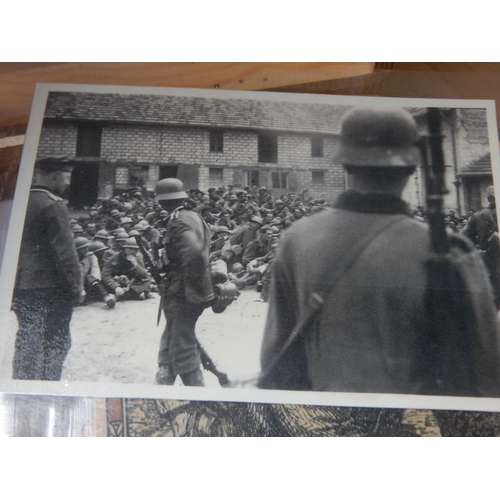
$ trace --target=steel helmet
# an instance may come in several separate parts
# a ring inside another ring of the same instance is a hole
[[[94,239],[101,239],[106,240],[106,241],[110,239],[110,237],[107,231],[105,230],[100,230],[95,234]]]
[[[95,254],[96,253],[109,249],[110,248],[103,243],[99,241],[92,241],[89,246],[89,251]]]
[[[75,247],[77,250],[85,247],[89,247],[90,242],[89,241],[87,238],[78,236],[74,239]]]
[[[244,270],[246,268],[240,263],[234,263],[231,268],[231,272],[234,274],[236,274]]]
[[[155,194],[156,192],[156,200],[160,201],[163,200],[175,200],[187,198],[187,195],[184,189],[183,183],[179,179],[173,178],[167,178],[159,181],[156,185]]]
[[[118,233],[115,236],[115,240],[118,241],[124,241],[128,239],[129,238],[129,234],[123,231]]]
[[[261,217],[257,216],[252,216],[250,220],[250,222],[255,222],[259,224],[261,226],[263,225],[263,221]]]
[[[131,237],[133,238],[128,238],[124,243],[122,247],[123,248],[128,248],[139,249],[139,246],[138,246],[136,241],[135,238]]]
[[[358,107],[349,111],[344,117],[342,122],[339,148],[334,156],[334,161],[344,165],[364,167],[406,167],[415,166],[421,163],[420,151],[416,144],[419,139],[416,122],[409,112],[401,108],[364,108]]]

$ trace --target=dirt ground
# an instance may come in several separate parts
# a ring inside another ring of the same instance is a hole
[[[165,323],[163,316],[157,327],[159,297],[156,293],[150,300],[118,302],[115,308],[110,310],[100,303],[92,303],[75,308],[71,322],[72,346],[64,367],[62,379],[67,381],[90,382],[154,384],[157,367],[158,346]],[[244,290],[235,302],[220,314],[213,313],[211,309],[206,309],[197,324],[197,336],[204,348],[217,365],[219,370],[227,373],[231,381],[240,381],[254,377],[260,370],[259,360],[260,348],[267,309],[267,304],[259,301],[259,294],[252,290]],[[13,313],[9,325],[0,368],[0,378],[10,378],[12,357],[17,322]],[[206,386],[219,386],[217,377],[204,370]]]

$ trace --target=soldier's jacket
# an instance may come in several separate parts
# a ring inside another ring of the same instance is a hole
[[[430,239],[427,227],[406,214],[395,205],[391,211],[375,203],[367,211],[350,195],[343,199],[351,202],[319,213],[294,225],[281,239],[274,265],[274,273],[269,303],[269,310],[261,354],[262,368],[267,368],[281,349],[299,319],[304,313],[319,284],[325,283],[332,292],[325,295],[323,307],[311,326],[306,328],[296,346],[295,359],[303,358],[303,370],[312,390],[323,391],[418,394],[423,392],[425,372],[416,377],[417,349],[424,339],[427,313],[424,300],[427,285],[426,264],[430,256]],[[482,260],[469,241],[455,234],[454,238],[468,251],[462,252],[470,264],[467,285],[474,308],[473,314],[482,322],[481,327],[472,333],[470,358],[477,377],[478,392],[484,396],[500,396],[500,332],[491,289]],[[374,227],[383,227],[383,231],[371,240],[360,254],[355,254],[352,263],[347,256]],[[337,280],[330,287],[329,278],[334,272]],[[347,269],[337,269],[341,262],[348,263]]]
[[[473,241],[482,250],[486,250],[490,248],[495,248],[496,253],[500,253],[498,233],[498,227],[496,211],[495,209],[485,209],[472,215],[469,220],[466,227],[460,232]]]
[[[81,291],[80,266],[69,221],[68,213],[63,200],[52,193],[45,187],[33,186],[30,192],[19,258],[15,290],[56,288],[72,295],[78,297]]]
[[[271,246],[270,242],[265,242],[260,239],[261,238],[257,238],[248,244],[243,254],[242,259],[242,264],[246,267],[253,259],[266,256],[271,250]]]
[[[244,251],[249,243],[255,239],[257,234],[257,230],[256,230],[249,221],[240,227],[236,229],[235,233],[231,236],[230,241],[231,245],[240,245]]]
[[[141,266],[141,265],[136,257],[137,265],[135,265],[127,259],[124,252],[119,252],[112,256],[106,261],[102,270],[102,282],[106,288],[112,292],[121,285],[114,279],[117,276],[126,275],[130,280],[134,279],[138,281],[146,281],[150,279],[149,274],[145,268]]]
[[[166,293],[185,298],[187,302],[195,304],[208,302],[213,299],[214,293],[210,276],[209,262],[210,252],[210,229],[203,219],[193,211],[180,208],[172,212],[163,240],[168,258],[171,266],[171,270]]]
[[[488,208],[472,215],[469,220],[466,226],[460,233],[469,238],[472,242],[476,244],[481,251],[484,262],[488,270],[490,278],[494,291],[496,304],[500,307],[500,241],[499,237],[497,216],[495,208]]]

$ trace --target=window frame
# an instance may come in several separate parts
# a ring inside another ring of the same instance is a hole
[[[91,123],[80,123],[77,128],[76,149],[76,157],[97,158],[101,156],[102,140],[102,125]]]
[[[221,167],[208,167],[209,171],[208,172],[209,181],[210,183],[215,182],[223,184],[224,182],[224,169]],[[211,174],[215,171],[216,171],[221,174],[216,176],[215,176]]]
[[[311,157],[316,158],[323,158],[324,156],[324,140],[323,136],[312,136],[311,139]]]
[[[224,131],[221,129],[213,129],[209,131],[209,153],[224,153]]]
[[[277,134],[271,133],[258,133],[258,163],[278,163],[278,138]]]
[[[289,181],[288,172],[284,172],[276,171],[275,172],[271,172],[271,177],[272,185],[273,189],[288,189],[289,183]]]
[[[311,169],[311,180],[312,184],[316,185],[320,184],[324,184],[325,180],[325,170],[317,170],[313,169],[312,171]],[[317,176],[320,175],[321,179],[315,179],[315,176]]]

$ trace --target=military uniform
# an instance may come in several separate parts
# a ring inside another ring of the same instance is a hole
[[[271,241],[265,241],[261,238],[257,237],[257,238],[249,243],[246,248],[243,254],[242,259],[242,265],[247,266],[253,260],[257,258],[261,258],[266,256],[271,250]]]
[[[262,365],[265,369],[280,350],[309,303],[318,285],[325,282],[330,274],[339,272],[338,266],[347,266],[336,278],[316,319],[307,327],[294,347],[294,357],[303,362],[302,388],[320,391],[424,394],[426,378],[415,363],[425,330],[426,311],[424,304],[426,285],[425,263],[429,257],[430,240],[427,227],[409,216],[400,200],[380,203],[378,198],[347,193],[340,198],[337,208],[327,210],[295,224],[283,237],[275,260],[268,315],[261,357]],[[485,396],[500,395],[499,375],[500,359],[499,332],[491,302],[491,292],[485,271],[475,276],[477,316],[487,319],[489,327],[475,333],[471,355],[475,366],[484,368],[477,382]],[[480,257],[467,240],[455,235],[456,243],[468,249],[471,268],[484,269]],[[352,262],[344,256],[377,226],[380,230]]]
[[[59,380],[64,362],[71,345],[70,324],[74,302],[81,294],[80,266],[69,222],[68,213],[62,199],[56,196],[44,187],[33,186],[30,192],[20,253],[14,296],[13,308],[18,318],[19,326],[16,339],[13,369],[13,378],[18,379],[43,380]]]
[[[451,395],[500,397],[500,331],[491,289],[484,264],[470,241],[457,235],[441,233],[450,249],[438,254],[431,250],[431,233],[426,225],[413,219],[401,197],[405,185],[421,160],[416,122],[410,113],[404,109],[352,108],[342,122],[339,146],[334,160],[343,165],[350,176],[351,190],[340,196],[333,210],[325,210],[295,224],[282,238],[274,262],[274,273],[261,356],[263,372],[259,387],[323,391]]]
[[[102,282],[104,286],[109,292],[114,294],[118,287],[124,288],[124,284],[117,281],[116,277],[125,276],[130,280],[129,285],[130,286],[124,298],[129,299],[138,299],[142,292],[149,292],[151,285],[151,280],[149,274],[145,268],[141,265],[141,261],[136,257],[136,264],[130,261],[122,250],[112,256],[106,261],[102,270]]]
[[[497,219],[496,208],[493,206],[490,208],[477,212],[471,216],[466,226],[460,233],[471,239],[478,247],[482,254],[484,262],[488,270],[490,279],[494,292],[494,297],[497,308],[500,306],[500,246],[498,230],[498,223]]]
[[[248,244],[256,238],[258,233],[258,227],[263,225],[251,220],[242,225],[240,228],[236,229],[230,240],[230,245],[241,245],[243,252],[246,250]]]
[[[163,382],[172,384],[178,374],[182,376],[200,369],[200,356],[197,345],[195,330],[195,326],[198,319],[214,298],[214,293],[211,281],[209,266],[210,244],[210,231],[207,225],[198,214],[180,207],[173,211],[167,226],[163,241],[171,268],[162,298],[164,311],[167,323],[161,339],[158,360],[159,365],[167,368],[171,379]],[[188,385],[198,385],[193,382]]]

